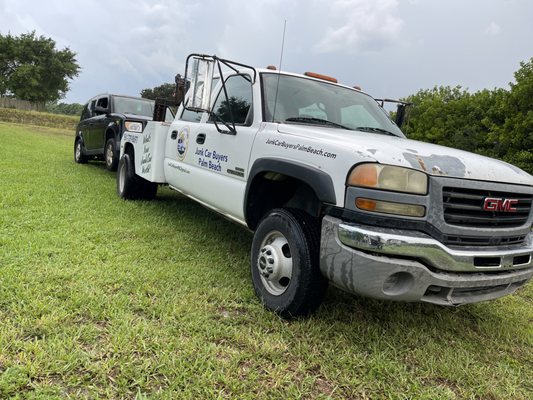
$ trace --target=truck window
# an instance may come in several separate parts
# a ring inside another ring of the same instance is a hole
[[[264,122],[320,124],[320,120],[337,124],[349,129],[356,130],[363,128],[378,128],[391,132],[397,136],[404,137],[403,133],[383,112],[374,99],[363,93],[338,85],[323,81],[294,76],[262,73],[263,100]]]
[[[314,103],[310,105],[302,108],[299,108],[298,112],[298,116],[301,117],[309,116],[310,117],[325,119],[327,120],[327,114],[326,114],[324,105],[321,103]]]
[[[107,97],[103,97],[103,98],[98,99],[97,106],[103,107],[104,108],[108,108],[108,99]]]
[[[354,124],[355,120],[359,126],[366,126],[376,128],[380,128],[380,124],[363,106],[359,105],[353,105],[339,109],[341,112],[341,124],[346,125]]]
[[[229,100],[229,105],[222,89],[220,90],[213,108],[213,113],[221,120],[227,122],[231,122],[231,115],[233,115],[234,121],[235,124],[244,125],[251,125],[251,119],[248,114],[251,110],[252,100],[252,92],[251,83],[246,79],[239,75],[229,76],[225,82]]]
[[[149,99],[114,96],[114,113],[139,115],[148,117],[152,117],[154,112],[154,106],[155,102]]]
[[[89,107],[89,103],[86,103],[83,109],[80,119],[80,121],[82,121],[91,117],[91,113]]]

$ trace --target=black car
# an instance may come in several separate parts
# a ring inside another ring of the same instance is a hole
[[[74,148],[74,159],[76,163],[84,163],[91,159],[103,159],[108,170],[115,171],[119,162],[120,143],[123,132],[127,130],[126,125],[132,122],[141,122],[143,127],[148,121],[153,119],[155,101],[148,99],[110,94],[101,94],[90,99],[85,105],[76,129]],[[139,126],[138,123],[131,126]]]

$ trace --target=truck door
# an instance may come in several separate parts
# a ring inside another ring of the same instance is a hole
[[[170,129],[176,138],[174,143],[167,143],[167,156],[172,160],[164,166],[169,170],[166,174],[169,184],[233,219],[244,221],[243,204],[247,172],[253,140],[259,128],[259,117],[254,123],[253,87],[251,81],[240,75],[233,75],[226,78],[225,83],[229,101],[220,89],[212,108],[219,126],[223,130],[228,130],[219,120],[230,122],[232,114],[236,128],[236,133],[219,133],[212,117],[203,116],[199,122],[180,121]]]

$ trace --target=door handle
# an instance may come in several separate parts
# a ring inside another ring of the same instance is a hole
[[[196,140],[197,144],[203,144],[205,143],[206,135],[205,133],[200,133],[199,135],[198,133]]]
[[[176,131],[172,131],[170,138],[173,140],[175,140],[177,138],[178,132]]]

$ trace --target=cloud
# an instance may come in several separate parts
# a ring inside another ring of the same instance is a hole
[[[484,33],[491,36],[495,36],[499,34],[501,30],[501,27],[497,24],[495,22],[491,22],[491,24],[485,29]]]
[[[319,53],[329,53],[339,51],[355,52],[372,50],[377,51],[389,45],[397,39],[404,23],[398,15],[398,0],[377,0],[372,2],[361,0],[336,0],[331,2],[329,14],[325,16],[324,24],[328,27],[322,40],[314,46],[314,50]]]

